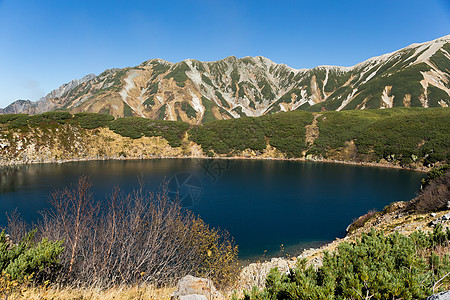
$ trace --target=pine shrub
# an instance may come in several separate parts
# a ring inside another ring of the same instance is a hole
[[[450,264],[448,251],[450,234],[450,230],[443,231],[441,226],[437,226],[434,232],[428,235],[418,231],[409,237],[396,233],[385,236],[382,232],[371,231],[353,243],[345,242],[339,245],[338,250],[333,254],[325,253],[322,266],[315,270],[312,266],[306,267],[306,260],[299,261],[296,268],[292,269],[288,274],[282,274],[276,269],[272,269],[266,280],[266,287],[260,291],[256,289],[245,293],[244,299],[373,299],[421,299],[433,293],[433,288],[449,286],[449,281],[441,280],[450,270]],[[444,247],[447,251],[435,251]]]

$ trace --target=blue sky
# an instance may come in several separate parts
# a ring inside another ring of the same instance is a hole
[[[294,68],[312,68],[319,65],[337,65],[350,66],[374,56],[397,50],[416,42],[423,42],[450,34],[450,0],[394,0],[290,1],[184,0],[180,1],[96,0],[39,0],[0,0],[0,108],[17,99],[29,99],[34,101],[62,84],[90,73],[98,74],[108,68],[134,66],[153,57],[175,62],[190,58],[206,61],[218,60],[233,55],[237,57],[262,55],[278,63],[284,63]]]

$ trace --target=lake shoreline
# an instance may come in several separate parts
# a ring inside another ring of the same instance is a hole
[[[253,156],[249,157],[243,156],[230,156],[232,157],[218,156],[211,157],[205,156],[161,156],[139,157],[116,157],[96,157],[84,158],[62,159],[40,160],[15,161],[11,162],[0,161],[0,167],[16,166],[38,164],[58,164],[74,162],[97,161],[143,160],[162,159],[212,159],[235,160],[259,160],[264,161],[268,160],[279,161],[290,161],[313,162],[338,164],[347,165],[370,167],[382,168],[397,169],[420,172],[425,173],[429,172],[432,168],[421,167],[423,168],[410,168],[392,164],[372,162],[366,162],[344,161],[324,158],[320,159],[292,158],[272,157],[257,157]]]

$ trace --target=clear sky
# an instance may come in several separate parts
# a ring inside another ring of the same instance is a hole
[[[134,66],[153,58],[160,58],[173,62],[193,58],[204,61],[218,60],[233,55],[237,57],[262,55],[278,63],[284,63],[294,68],[311,68],[321,65],[335,65],[350,66],[374,56],[394,51],[414,43],[427,41],[450,34],[450,0],[341,0],[317,1],[259,0],[255,1],[235,0],[160,0],[156,1],[120,0],[0,0],[0,108],[18,99],[36,100],[62,84],[90,73],[98,74],[108,68]]]

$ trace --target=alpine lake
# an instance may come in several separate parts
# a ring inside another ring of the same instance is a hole
[[[49,199],[52,192],[75,184],[80,176],[88,175],[93,185],[92,191],[95,197],[101,201],[110,195],[114,187],[119,187],[125,194],[139,188],[139,181],[144,182],[146,189],[157,190],[165,181],[170,196],[179,199],[184,207],[199,215],[208,224],[228,231],[239,246],[239,257],[243,259],[300,254],[302,250],[318,246],[344,236],[346,227],[355,219],[372,209],[381,210],[391,202],[411,200],[418,191],[423,173],[406,170],[314,162],[262,160],[190,159],[154,159],[150,160],[125,160],[74,162],[55,164],[39,164],[4,167],[0,169],[0,227],[6,226],[6,212],[11,213],[15,210],[28,222],[36,222],[40,216],[39,212],[49,208]]]

